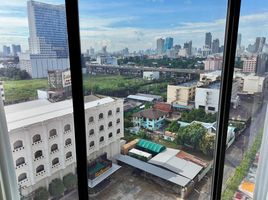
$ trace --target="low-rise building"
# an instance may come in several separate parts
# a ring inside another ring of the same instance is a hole
[[[151,102],[162,101],[163,98],[162,97],[157,95],[147,94],[138,93],[134,95],[131,95],[127,96],[127,99],[133,100],[141,102]]]
[[[160,128],[164,125],[165,119],[167,117],[168,113],[157,109],[150,108],[150,109],[143,110],[133,114],[133,116],[132,121],[134,126],[142,127],[143,128],[154,131]]]
[[[206,70],[210,70],[214,71],[215,70],[220,70],[222,67],[223,62],[223,58],[221,57],[208,57],[207,59],[203,61],[204,63],[204,69]]]
[[[75,173],[76,167],[75,139],[74,134],[73,109],[72,100],[68,100],[52,103],[46,100],[37,100],[29,102],[11,105],[5,107],[6,116],[11,146],[12,147],[15,171],[17,177],[18,183],[22,188],[22,194],[27,195],[31,193],[39,187],[47,187],[52,180],[56,178],[61,178],[70,172]],[[120,138],[123,137],[123,101],[119,99],[115,99],[108,97],[103,98],[92,98],[93,100],[85,103],[86,135],[87,151],[88,161],[91,162],[103,154],[107,155],[107,158],[113,160],[113,157],[120,153]]]
[[[159,79],[160,75],[161,74],[157,71],[144,71],[143,74],[143,79],[150,80],[155,80]]]
[[[206,73],[202,73],[201,72],[199,81],[203,84],[208,84],[212,82],[219,81],[221,78],[221,72],[220,70],[216,70],[216,71]]]
[[[266,80],[266,77],[261,76],[249,75],[243,77],[243,93],[250,94],[258,93],[262,93],[264,89]]]
[[[190,101],[193,101],[195,96],[197,84],[196,80],[191,82],[189,82],[183,83],[179,85],[168,85],[167,90],[167,103],[171,104],[176,107],[176,105],[189,106]]]

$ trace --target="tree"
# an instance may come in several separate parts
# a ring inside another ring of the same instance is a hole
[[[138,133],[139,138],[144,139],[150,139],[150,138],[146,132],[142,130],[141,129]]]
[[[193,123],[188,126],[183,128],[184,129],[180,129],[177,135],[177,139],[176,140],[178,145],[187,145],[191,146],[196,149],[199,150],[200,148],[199,146],[202,139],[206,134],[207,131],[201,124],[197,123]]]
[[[214,150],[215,139],[215,135],[207,134],[200,140],[200,142],[199,147],[200,145],[200,150],[205,154],[211,156],[213,156]]]
[[[65,187],[65,188],[69,190],[74,188],[77,184],[77,177],[72,173],[70,173],[66,175],[63,177],[63,183]]]
[[[49,185],[49,191],[50,195],[57,198],[61,196],[61,195],[64,191],[64,187],[63,183],[61,179],[55,178],[57,179],[52,180],[52,181]]]
[[[32,199],[37,200],[48,200],[49,198],[49,193],[46,188],[42,187],[38,188],[37,190],[35,190],[34,194],[34,198]]]
[[[179,131],[180,126],[178,122],[176,121],[172,121],[174,122],[171,122],[168,126],[166,130],[171,132],[176,133]]]
[[[181,120],[186,122],[199,121],[211,123],[216,121],[217,114],[215,112],[214,114],[210,113],[206,114],[205,110],[203,109],[193,109],[189,111],[186,111],[182,112]]]

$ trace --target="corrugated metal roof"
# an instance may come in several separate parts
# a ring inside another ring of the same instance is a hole
[[[142,101],[152,102],[154,99],[155,98],[142,96],[136,95],[130,95],[126,97],[129,99],[132,99]]]
[[[131,157],[126,155],[120,155],[116,157],[116,159],[127,164],[156,176],[173,183],[180,186],[185,187],[191,180],[187,178],[164,169],[151,164]]]
[[[141,138],[137,144],[137,146],[141,148],[146,149],[150,152],[157,153],[159,153],[165,150],[166,148],[166,147],[160,144],[155,143],[147,140],[142,139]]]

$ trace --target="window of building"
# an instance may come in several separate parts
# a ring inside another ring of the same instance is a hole
[[[51,147],[51,152],[53,152],[57,150],[58,150],[58,145],[57,144],[53,144]]]
[[[108,126],[109,128],[112,127],[112,122],[109,122]]]
[[[39,165],[36,169],[36,173],[40,173],[40,172],[44,171],[44,165]]]
[[[94,129],[91,129],[89,132],[89,136],[93,136],[94,134]]]
[[[57,134],[57,133],[56,129],[52,129],[51,131],[50,129],[49,136],[50,138],[56,136]]]
[[[19,165],[25,164],[25,158],[23,157],[21,157],[17,159],[16,162],[16,166],[21,166]]]
[[[120,123],[120,119],[118,118],[116,122],[117,124]]]
[[[71,126],[72,125],[68,124],[64,126],[64,132],[67,132],[71,130]]]
[[[23,173],[19,175],[18,178],[18,182],[19,182],[23,181],[27,179],[27,174],[25,173]]]
[[[116,113],[119,113],[120,112],[120,108],[118,108],[120,107],[116,108]]]
[[[99,131],[103,131],[104,130],[104,126],[102,124],[99,128]]]
[[[19,141],[16,141],[13,145],[14,150],[18,149],[22,147],[23,147],[23,142],[21,140],[17,140]]]
[[[103,119],[104,117],[103,113],[100,113],[99,115],[99,119]]]
[[[52,161],[52,166],[53,166],[59,163],[59,158],[54,158]]]
[[[90,143],[90,147],[93,147],[94,145],[94,141],[91,141]]]
[[[112,132],[110,132],[108,136],[110,138],[113,136]]]
[[[39,157],[43,156],[42,150],[37,150],[39,151],[36,151],[34,155],[35,159],[39,158]]]
[[[72,156],[72,152],[67,152],[66,155],[66,159],[73,157]]]
[[[70,145],[72,143],[70,138],[69,138],[65,140],[65,146]]]
[[[89,117],[88,123],[89,122],[90,123],[94,122],[94,117],[93,116]]]
[[[35,134],[37,135],[34,135],[32,141],[33,139],[33,143],[35,143],[41,141],[41,136],[39,134]]]
[[[104,137],[102,136],[101,136],[99,141],[102,142],[104,141]]]
[[[108,116],[112,116],[112,110],[109,110],[108,112]]]
[[[120,129],[117,129],[117,134],[121,133],[120,132]]]
[[[209,105],[208,110],[211,111],[215,111],[215,107],[210,107]]]

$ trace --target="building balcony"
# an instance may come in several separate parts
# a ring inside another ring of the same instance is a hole
[[[20,169],[27,165],[27,163],[23,163],[15,167],[16,171],[18,169]]]
[[[49,140],[53,139],[59,136],[57,135],[59,134],[49,137]]]
[[[68,131],[64,131],[64,134],[68,134],[71,133],[71,130],[66,130]]]
[[[59,152],[59,149],[56,149],[50,152],[51,155],[56,153]]]
[[[37,173],[36,174],[37,178],[39,176],[43,176],[44,175],[46,171],[44,170],[42,171],[41,171]]]
[[[73,160],[73,156],[72,156],[68,158],[66,158],[66,162],[68,162],[72,160]]]
[[[60,165],[60,163],[58,163],[54,165],[53,164],[52,169],[54,168],[58,168]]]
[[[32,143],[32,146],[39,144],[40,144],[44,141],[40,140],[39,141]]]
[[[44,158],[43,154],[42,156],[40,156],[34,159],[34,163],[35,162]]]
[[[71,142],[70,144],[68,144],[63,147],[68,148],[73,145],[72,144]]]
[[[18,182],[19,186],[20,185],[24,184],[29,181],[29,179],[27,178],[25,179],[24,179]]]
[[[13,150],[13,152],[17,152],[22,150],[25,149],[23,145],[22,147],[17,148]]]

